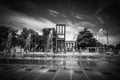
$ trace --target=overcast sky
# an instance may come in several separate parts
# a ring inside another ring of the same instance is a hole
[[[88,27],[91,32],[93,32],[93,33],[97,39],[98,40],[103,43],[106,43],[106,29],[108,30],[109,34],[109,38],[110,44],[114,44],[113,45],[117,44],[120,40],[120,21],[119,23],[120,19],[120,1],[118,0],[1,0],[0,3],[0,25],[3,25],[10,26],[16,29],[20,30],[24,27],[31,28],[39,32],[45,27],[56,27],[56,24],[66,24],[67,28],[66,34],[67,33],[66,39],[69,40],[75,40],[75,39],[78,34],[78,32],[82,30],[86,27]]]

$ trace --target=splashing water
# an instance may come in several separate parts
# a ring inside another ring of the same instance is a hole
[[[47,53],[49,49],[51,53],[52,51],[53,53],[52,43],[53,35],[53,31],[51,29],[49,36],[48,37],[46,49],[46,51]]]

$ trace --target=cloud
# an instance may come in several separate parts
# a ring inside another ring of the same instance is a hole
[[[77,19],[83,19],[85,18],[81,15],[77,13],[73,13],[75,12],[71,13],[73,17],[75,17]]]
[[[96,15],[97,20],[102,24],[104,24],[104,22],[102,18],[97,16]]]
[[[101,28],[97,31],[93,33],[95,33],[94,36],[97,40],[103,44],[107,44],[107,39],[106,30],[105,30],[102,28]],[[112,45],[110,44],[115,45],[119,42],[118,39],[119,41],[119,36],[113,36],[109,35],[108,37],[109,45]]]
[[[118,36],[110,36],[108,37],[109,45],[113,44],[111,45],[116,45],[119,41],[118,42],[119,38]],[[101,36],[97,35],[97,40],[99,41],[103,44],[107,44],[107,37],[105,36]]]
[[[71,23],[73,22],[69,20],[65,20],[67,21],[65,22],[67,27],[66,28],[66,37],[67,35],[66,40],[69,41],[73,41],[71,40],[75,41],[79,32],[80,31],[84,29],[85,28],[78,23]]]
[[[37,5],[35,4],[30,1],[26,0],[24,4],[24,6],[28,8],[33,9],[37,8]]]
[[[83,19],[83,18],[77,15],[75,17],[78,19]]]
[[[12,9],[5,9],[7,8],[1,10],[3,11],[0,13],[1,18],[0,19],[0,23],[3,23],[1,25],[12,27],[16,29],[21,30],[23,27],[30,28],[36,31],[40,31],[44,28],[49,28],[54,27],[55,29],[56,24],[53,22],[45,18],[43,18],[39,16],[36,18],[33,16],[32,17],[25,14],[21,12],[10,10]],[[20,32],[17,33],[20,34]],[[40,34],[42,34],[41,31]]]
[[[23,30],[18,30],[17,34],[20,35],[22,31]]]
[[[99,36],[103,36],[106,35],[106,30],[105,30],[102,28],[100,28],[98,34]]]
[[[48,11],[50,15],[54,16],[55,17],[60,13],[54,10],[49,9]]]
[[[87,27],[91,28],[89,27],[95,27],[96,25],[90,22],[85,21],[83,22],[78,23],[82,26]]]
[[[0,21],[4,21],[4,24],[8,26],[10,26],[17,29],[22,29],[24,27],[30,28],[36,30],[40,30],[45,27],[50,27],[48,28],[53,27],[55,27],[56,24],[49,20],[45,18],[43,18],[39,16],[38,15],[37,19],[34,17],[29,16],[21,12],[15,11],[8,9],[2,9],[2,14],[1,12],[0,16],[4,16],[0,19]],[[3,14],[4,13],[6,14]]]
[[[44,18],[35,19],[31,17],[25,16],[14,16],[12,20],[13,20],[13,24],[16,24],[20,26],[22,25],[22,26],[36,30],[40,30],[45,27],[50,28],[51,27],[55,27],[55,23],[52,22]]]

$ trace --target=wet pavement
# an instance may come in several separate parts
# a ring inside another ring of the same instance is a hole
[[[89,56],[76,57],[72,56],[66,57],[57,57],[53,56],[55,57],[47,57],[36,59],[32,59],[34,61],[28,61],[31,60],[29,57],[29,59],[25,59],[25,58],[21,61],[22,58],[18,60],[17,58],[13,60],[6,62],[6,64],[1,62],[0,67],[0,80],[120,80],[120,75],[119,77],[120,71],[120,56],[115,56],[99,57],[91,56],[87,57]],[[23,62],[26,61],[26,63],[20,63]]]

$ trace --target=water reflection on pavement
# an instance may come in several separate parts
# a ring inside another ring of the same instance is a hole
[[[99,57],[97,58],[93,56],[89,57],[86,56],[80,57],[71,56],[67,57],[55,57],[55,56],[53,57],[43,58],[37,59],[33,61],[29,62],[27,62],[28,60],[32,60],[30,59],[24,58],[24,60],[20,61],[15,61],[13,60],[9,61],[9,65],[8,63],[6,64],[1,63],[0,66],[0,72],[1,80],[81,80],[114,80],[112,79],[119,80],[120,78],[118,74],[120,73],[119,65],[120,67],[119,58],[111,57],[103,59],[102,56],[100,59]],[[20,63],[23,61],[27,61],[26,62],[27,64]],[[36,61],[35,63],[40,63],[38,64],[34,64],[33,65],[34,61]],[[21,59],[19,59],[19,60],[23,59],[21,57]],[[17,63],[19,62],[19,64]]]

